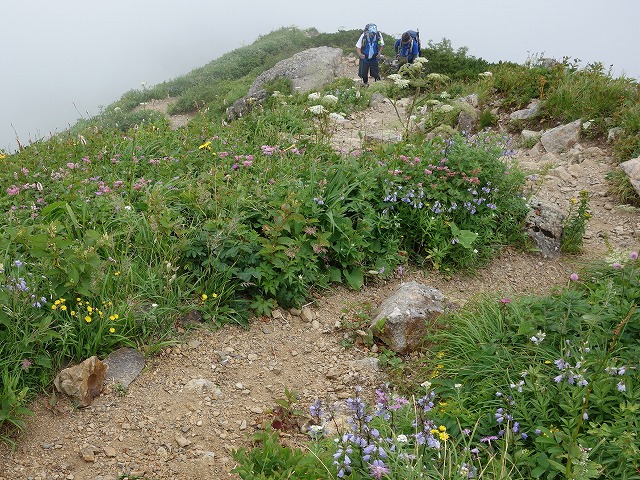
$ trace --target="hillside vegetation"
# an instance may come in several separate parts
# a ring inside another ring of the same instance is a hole
[[[246,326],[252,317],[269,314],[275,307],[297,307],[334,282],[357,289],[372,279],[384,278],[409,265],[446,271],[471,270],[485,264],[506,245],[530,249],[521,227],[528,209],[523,189],[524,174],[510,158],[513,140],[496,128],[498,113],[524,107],[535,97],[544,101],[539,117],[512,127],[540,129],[578,119],[588,120],[587,138],[602,139],[616,126],[614,150],[620,161],[640,155],[640,92],[635,80],[611,77],[599,63],[580,68],[568,59],[551,64],[535,58],[525,65],[508,63],[490,64],[453,48],[447,39],[422,48],[428,64],[417,62],[369,90],[361,90],[349,79],[338,79],[313,97],[293,93],[285,80],[270,83],[267,103],[229,125],[222,120],[226,107],[245,94],[256,76],[282,59],[312,46],[332,45],[351,53],[358,30],[329,34],[285,28],[260,38],[253,44],[230,52],[185,76],[142,90],[128,92],[99,114],[46,141],[37,141],[13,155],[2,154],[0,209],[5,212],[0,238],[0,436],[9,443],[23,426],[29,400],[47,389],[61,366],[128,345],[153,353],[175,339],[175,321],[196,311],[212,328],[231,321]],[[637,251],[614,265],[601,265],[554,298],[499,301],[494,299],[447,319],[433,339],[436,357],[425,369],[426,382],[411,409],[409,398],[390,391],[381,393],[382,414],[374,418],[357,397],[352,402],[356,427],[336,444],[318,429],[313,456],[276,445],[277,434],[265,433],[261,450],[242,456],[241,478],[274,478],[291,468],[302,478],[338,477],[417,478],[424,472],[431,478],[534,478],[617,478],[640,478],[637,370],[639,329]],[[365,109],[374,90],[395,101],[410,96],[412,113],[424,108],[425,131],[407,129],[402,143],[372,145],[343,156],[329,144],[331,117]],[[457,97],[477,92],[482,113],[479,134],[464,135],[454,130],[462,106]],[[134,110],[141,102],[173,97],[170,113],[197,112],[187,126],[174,131],[159,113]],[[621,201],[638,202],[626,178],[611,178]],[[588,198],[568,221],[579,234],[588,220]],[[565,239],[566,251],[580,250],[580,235]],[[275,451],[281,462],[264,466]],[[316,410],[319,425],[327,420]],[[418,386],[398,385],[407,392]]]

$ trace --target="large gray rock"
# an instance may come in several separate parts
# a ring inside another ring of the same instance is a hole
[[[133,348],[123,347],[109,354],[103,361],[108,367],[108,371],[105,377],[105,383],[109,383],[118,384],[126,388],[137,377],[144,367],[146,362],[143,353]]]
[[[526,120],[536,116],[540,110],[540,100],[535,99],[530,102],[527,108],[515,111],[510,114],[510,120]]]
[[[300,52],[287,59],[278,62],[275,66],[259,75],[249,89],[248,95],[252,96],[262,89],[266,83],[277,78],[284,77],[291,80],[294,88],[299,92],[303,93],[318,89],[335,79],[337,69],[340,64],[343,53],[341,48],[322,46]]]
[[[620,163],[620,168],[624,171],[628,178],[635,191],[640,195],[640,157],[633,159]]]
[[[406,353],[416,350],[421,346],[425,336],[428,332],[429,327],[441,314],[445,312],[446,306],[442,293],[438,290],[413,281],[403,284],[389,297],[382,302],[374,314],[371,326],[374,335],[386,344],[388,348],[398,353]],[[384,324],[381,330],[377,327],[382,323]]]
[[[559,257],[562,238],[563,226],[566,216],[557,206],[548,202],[542,200],[532,199],[530,202],[530,210],[526,220],[526,233],[533,240],[543,256],[549,258]]]
[[[343,53],[341,49],[332,47],[323,46],[305,50],[279,62],[270,69],[259,75],[250,87],[246,96],[236,101],[232,106],[227,109],[226,115],[228,120],[238,118],[256,106],[262,103],[266,97],[265,84],[272,80],[279,78],[286,78],[290,79],[296,91],[302,93],[318,89],[336,79]]]
[[[581,120],[577,120],[568,124],[559,126],[544,132],[541,138],[541,142],[547,152],[549,152],[557,154],[566,152],[578,142],[581,128]]]

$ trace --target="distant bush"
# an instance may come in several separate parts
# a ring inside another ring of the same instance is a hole
[[[444,38],[438,44],[430,40],[426,46],[423,43],[421,56],[426,57],[429,61],[429,71],[433,73],[438,73],[446,75],[454,80],[473,80],[477,79],[478,74],[488,70],[491,64],[485,60],[468,55],[468,47],[462,47],[454,50],[449,39]]]

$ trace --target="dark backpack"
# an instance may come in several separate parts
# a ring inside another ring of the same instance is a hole
[[[365,55],[365,59],[369,58],[368,57],[368,51],[369,43],[373,40],[372,47],[374,48],[374,52],[373,57],[375,57],[379,50],[379,44],[381,40],[381,33],[377,30],[377,26],[374,24],[367,24],[364,29],[363,34],[363,38],[361,50]],[[376,33],[372,35],[369,31],[370,26],[376,26]]]
[[[401,56],[407,56],[413,49],[413,42],[417,42],[418,48],[418,56],[420,56],[421,50],[421,43],[419,35],[419,31],[408,30],[406,33],[408,33],[411,39],[410,43],[407,45],[400,45],[400,48],[404,50]]]

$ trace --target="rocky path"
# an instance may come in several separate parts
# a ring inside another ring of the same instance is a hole
[[[186,333],[184,341],[147,359],[147,366],[126,392],[109,385],[88,409],[75,409],[65,398],[41,399],[32,407],[35,413],[14,452],[0,447],[0,480],[26,479],[113,480],[120,478],[189,479],[200,478],[238,478],[229,472],[234,466],[230,451],[249,444],[249,435],[267,418],[277,399],[284,399],[285,389],[298,392],[300,408],[306,408],[317,396],[336,402],[349,396],[357,384],[369,390],[385,380],[384,370],[379,369],[375,353],[361,347],[343,348],[344,330],[338,328],[347,310],[378,306],[403,280],[416,280],[439,289],[449,300],[460,305],[486,290],[508,294],[547,293],[556,286],[565,284],[570,274],[593,258],[625,256],[640,245],[640,220],[638,210],[620,206],[607,193],[606,173],[614,167],[606,146],[577,146],[569,154],[556,156],[555,165],[545,166],[541,150],[519,150],[518,157],[532,173],[528,187],[538,196],[564,208],[584,189],[590,193],[592,217],[585,236],[584,255],[552,259],[508,250],[487,267],[469,276],[444,277],[434,272],[420,271],[407,272],[405,277],[369,285],[357,292],[336,287],[319,295],[303,312],[277,311],[273,317],[255,320],[249,329],[227,326],[215,333],[204,328]],[[363,132],[397,128],[397,114],[388,101],[380,101],[365,114],[357,114],[338,127],[333,140],[337,149],[357,148]]]

